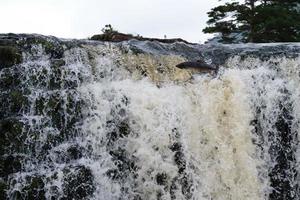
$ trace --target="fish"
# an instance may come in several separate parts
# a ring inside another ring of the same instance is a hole
[[[194,69],[200,72],[211,72],[216,71],[219,69],[215,67],[212,67],[214,66],[208,64],[201,60],[196,60],[198,61],[189,61],[180,63],[176,65],[177,68],[184,69]]]

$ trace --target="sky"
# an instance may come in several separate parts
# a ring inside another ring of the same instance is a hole
[[[111,24],[117,30],[124,33],[138,34],[147,37],[151,37],[164,38],[165,34],[169,38],[181,38],[192,42],[203,43],[214,35],[202,33],[202,29],[206,26],[206,21],[208,20],[207,13],[211,8],[220,4],[219,0],[0,0],[0,17],[1,21],[0,28],[0,33],[35,33],[56,36],[62,38],[88,38],[95,34],[101,33],[101,29],[107,24]]]

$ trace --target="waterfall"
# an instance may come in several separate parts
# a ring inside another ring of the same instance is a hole
[[[127,199],[142,200],[146,199],[171,200],[180,199],[213,200],[300,199],[299,184],[299,162],[298,133],[300,133],[300,57],[283,55],[265,58],[237,54],[226,57],[217,74],[197,74],[192,71],[177,69],[175,65],[192,57],[198,57],[199,48],[183,44],[165,45],[154,42],[150,43],[143,42],[105,43],[80,42],[33,36],[19,39],[17,43],[22,50],[22,62],[8,67],[0,68],[0,96],[2,104],[0,108],[0,130],[2,137],[0,148],[1,155],[0,180],[0,196],[4,199]],[[216,63],[219,58],[203,51],[203,57]],[[182,53],[176,53],[177,45],[186,50]],[[148,52],[138,52],[142,49]]]

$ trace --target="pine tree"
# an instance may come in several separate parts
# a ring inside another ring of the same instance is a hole
[[[255,16],[255,24],[256,22],[254,41],[259,42],[300,42],[300,12],[297,8],[297,1],[291,0],[272,0],[274,1],[269,1],[265,4],[260,5],[257,9],[257,13]]]
[[[208,33],[221,33],[222,38],[221,42],[226,43],[232,43],[237,39],[236,36],[241,37],[237,40],[240,42],[293,42],[300,41],[300,11],[299,0],[245,0],[243,4],[235,1],[228,2],[223,5],[214,8],[208,13],[209,19],[207,23],[209,26],[204,29],[203,32]]]
[[[222,35],[222,39],[224,43],[228,43],[232,42],[234,38],[232,38],[231,34],[240,31],[240,27],[238,27],[236,22],[237,20],[237,16],[235,12],[237,11],[239,6],[240,6],[238,2],[233,2],[231,3],[227,3],[224,5],[219,6],[214,8],[209,12],[208,13],[209,19],[206,24],[210,25],[204,29],[203,30],[204,33],[221,33]]]

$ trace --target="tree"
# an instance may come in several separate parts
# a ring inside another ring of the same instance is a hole
[[[255,30],[254,41],[261,42],[300,42],[300,12],[297,8],[297,1],[289,0],[277,0],[275,1],[269,1],[265,4],[258,7],[257,9],[257,13],[255,16],[255,24],[256,22]]]
[[[111,24],[107,24],[104,26],[105,27],[101,29],[102,33],[105,34],[118,33],[118,31],[113,28]]]
[[[292,41],[290,42],[300,41],[300,17],[299,0],[245,0],[243,4],[236,1],[227,2],[223,5],[213,8],[208,14],[209,20],[207,21],[208,27],[202,30],[205,33],[221,33],[221,42],[225,43],[240,42],[283,42]]]

